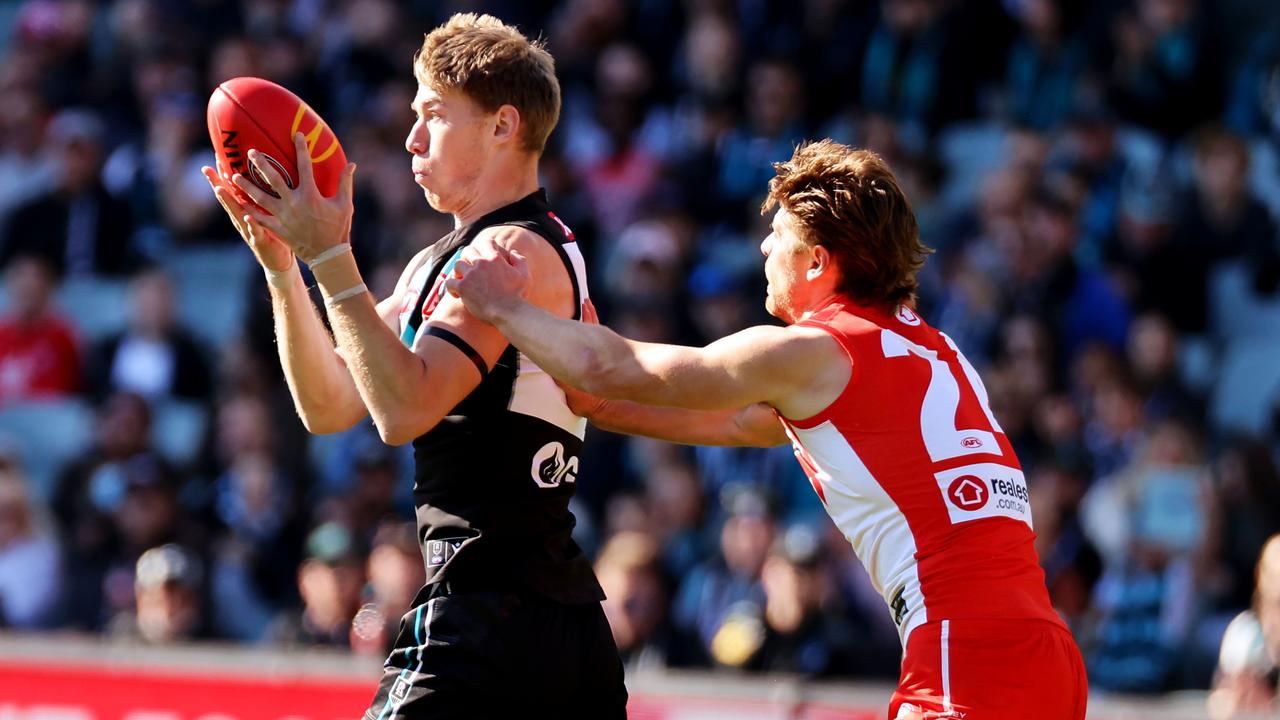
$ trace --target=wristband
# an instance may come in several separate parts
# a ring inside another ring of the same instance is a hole
[[[310,260],[305,261],[309,267],[313,270],[319,265],[343,254],[351,252],[351,247],[350,243],[340,243],[320,253]]]
[[[278,271],[263,266],[265,278],[269,286],[278,289],[285,289],[292,281],[292,277],[297,269],[297,264],[295,259],[288,268]]]
[[[331,308],[343,301],[361,294],[368,291],[365,283],[361,283],[355,286],[339,292],[325,299],[325,303],[326,307]]]

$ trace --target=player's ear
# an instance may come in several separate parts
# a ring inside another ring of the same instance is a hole
[[[815,280],[825,274],[831,272],[834,260],[830,251],[823,245],[812,245],[810,264],[806,272],[807,279],[811,281]]]
[[[517,140],[522,120],[518,110],[512,105],[504,104],[497,110],[494,131],[494,139],[500,143],[507,142],[513,142]]]

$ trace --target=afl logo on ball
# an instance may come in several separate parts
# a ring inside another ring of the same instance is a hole
[[[916,326],[920,325],[921,321],[920,317],[909,307],[905,305],[900,305],[897,310],[896,317],[899,321],[909,326]]]
[[[961,475],[953,480],[948,487],[947,496],[956,506],[964,510],[971,511],[980,509],[986,505],[989,499],[990,492],[983,481],[975,475]]]
[[[254,164],[250,162],[249,167],[250,171],[249,175],[253,183],[273,197],[278,199],[281,196],[273,190],[267,180]],[[287,187],[291,190],[295,188],[295,183],[287,171],[281,163],[271,156],[263,152],[259,151],[258,155],[263,160],[270,164],[280,176],[284,178]]]

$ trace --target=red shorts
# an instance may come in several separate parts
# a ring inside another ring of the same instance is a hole
[[[1039,619],[981,620],[958,620],[930,622],[915,628],[908,639],[900,683],[889,708],[889,720],[939,720],[943,719],[986,720],[1084,720],[1087,700],[1087,677],[1081,656],[1072,635],[1061,626]]]

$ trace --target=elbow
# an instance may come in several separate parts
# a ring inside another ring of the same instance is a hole
[[[403,445],[413,441],[419,435],[413,433],[406,425],[386,422],[374,422],[380,438],[385,444],[393,446]]]
[[[374,418],[374,424],[382,441],[388,445],[397,446],[412,442],[435,426],[438,420],[428,422],[419,416],[412,416],[404,414],[389,414]]]
[[[352,425],[336,421],[330,413],[300,412],[299,417],[304,427],[309,433],[317,435],[325,435],[337,433],[347,429]]]

